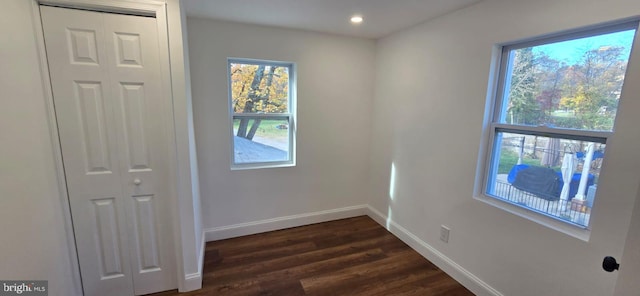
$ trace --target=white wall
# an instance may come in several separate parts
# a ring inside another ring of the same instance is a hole
[[[374,41],[301,31],[189,18],[188,27],[196,137],[200,176],[204,228],[214,228],[280,217],[366,204],[369,165],[368,158],[370,131],[371,103],[373,92],[375,46]],[[227,79],[227,57],[262,59],[294,62],[297,66],[298,115],[297,120],[297,167],[231,171]]]
[[[629,104],[620,113],[616,134],[607,147],[608,153],[599,188],[599,197],[592,217],[593,229],[588,243],[472,199],[493,48],[496,44],[632,16],[640,14],[640,2],[633,0],[605,1],[577,0],[548,0],[534,1],[487,0],[377,41],[376,76],[371,159],[371,185],[373,192],[370,204],[421,240],[504,295],[612,295],[617,274],[601,271],[600,262],[605,255],[621,256],[639,181],[637,149],[639,143],[637,134],[637,113],[638,74],[628,75],[629,84],[622,97]],[[442,223],[451,227],[451,237],[448,245],[439,241],[439,228]],[[392,165],[395,169],[393,185],[390,180]],[[640,65],[637,60],[629,66],[637,70]]]
[[[0,120],[0,225],[2,241],[0,245],[0,279],[33,280],[49,280],[49,295],[78,295],[74,287],[69,248],[65,231],[65,223],[56,175],[53,149],[49,129],[47,113],[34,31],[31,1],[17,0],[4,0],[0,12],[0,82],[1,97]]]

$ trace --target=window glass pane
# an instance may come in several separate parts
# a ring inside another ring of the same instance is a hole
[[[510,50],[508,54],[508,61],[505,73],[503,103],[499,120],[502,123],[524,125],[546,125],[564,128],[612,131],[622,86],[635,32],[635,30],[626,30],[618,32],[523,48]]]
[[[510,133],[497,132],[495,137],[494,152],[487,190],[488,194],[499,199],[557,218],[565,220],[584,227],[588,226],[605,149],[605,144],[583,141]]]
[[[277,66],[262,64],[258,65],[254,64],[230,63],[231,85],[231,96],[233,109],[233,113],[289,113],[289,68],[286,66]]]
[[[249,163],[274,162],[290,160],[289,145],[289,123],[287,118],[277,119],[270,119],[236,118],[233,122],[234,144],[234,163],[238,164]]]

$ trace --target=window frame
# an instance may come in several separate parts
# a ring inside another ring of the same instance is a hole
[[[285,167],[291,167],[296,166],[296,103],[297,99],[296,82],[296,77],[297,71],[295,63],[279,61],[257,59],[239,58],[232,58],[227,58],[228,104],[230,143],[230,170],[237,170]],[[233,106],[231,64],[238,64],[259,65],[283,67],[287,67],[289,72],[288,91],[288,112],[284,113],[235,113]],[[288,123],[288,132],[289,144],[288,159],[283,161],[249,162],[251,163],[236,163],[235,159],[234,120],[243,118],[256,119],[285,119]]]
[[[474,198],[511,213],[585,241],[589,240],[592,220],[585,226],[561,219],[527,207],[506,201],[500,197],[489,193],[492,186],[490,182],[495,183],[497,166],[499,161],[499,144],[496,138],[499,132],[586,141],[606,144],[609,139],[614,135],[618,114],[616,114],[612,131],[585,130],[556,127],[545,125],[536,126],[501,123],[505,121],[502,117],[507,115],[501,111],[507,107],[509,98],[505,96],[511,78],[506,75],[510,73],[510,55],[511,51],[524,48],[617,32],[627,30],[636,30],[632,44],[635,45],[636,39],[640,38],[640,19],[634,18],[597,26],[586,27],[545,36],[532,38],[522,41],[500,44],[494,47],[494,61],[490,76],[485,115],[483,143],[480,150]]]

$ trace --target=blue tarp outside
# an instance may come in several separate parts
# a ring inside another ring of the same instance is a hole
[[[569,195],[570,199],[574,197],[577,193],[581,177],[581,173],[574,173],[572,180],[570,184],[570,188]],[[510,171],[507,177],[507,181],[512,184],[516,179],[518,172],[530,167],[530,165],[524,164],[515,165]],[[559,182],[555,196],[559,198],[562,188],[564,184],[561,172],[556,172],[558,176]],[[589,174],[587,183],[587,187],[588,187],[594,184],[595,178],[594,174]]]

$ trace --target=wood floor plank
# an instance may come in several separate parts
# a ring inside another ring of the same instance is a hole
[[[217,293],[221,293],[227,291],[247,291],[247,296],[256,287],[264,283],[277,283],[283,281],[295,280],[299,283],[299,275],[306,275],[311,276],[324,273],[330,273],[340,269],[343,265],[355,266],[361,264],[370,262],[384,258],[385,256],[380,249],[375,249],[333,258],[322,261],[302,265],[287,269],[278,270],[256,275],[241,274],[221,280],[217,278],[206,278],[202,281],[206,285],[205,289]]]
[[[333,273],[314,277],[301,279],[302,285],[308,295],[326,295],[332,292],[342,295],[351,295],[355,287],[361,286],[371,282],[376,282],[388,277],[392,276],[403,270],[414,267],[421,266],[425,266],[421,256],[412,250],[405,250],[383,259],[362,265],[349,267]]]
[[[153,296],[252,295],[258,296],[273,295],[283,296],[322,295],[360,295],[364,296],[387,295],[467,296],[473,294],[465,288],[367,216],[356,217],[207,243],[203,274],[203,290],[179,294],[175,291],[159,293]]]
[[[308,252],[290,255],[273,259],[261,261],[244,263],[217,270],[206,276],[225,278],[227,276],[233,276],[239,274],[252,274],[257,275],[267,271],[287,269],[303,264],[307,264],[332,258],[363,251],[370,250],[376,248],[381,255],[383,251],[377,248],[381,245],[394,239],[390,237],[378,237],[347,244],[338,245],[333,247],[315,250]]]
[[[400,287],[404,285],[425,279],[441,272],[438,268],[433,268],[428,264],[424,264],[413,267],[409,267],[398,271],[397,273],[388,275],[377,279],[351,288],[348,293],[349,295],[360,296],[385,295],[387,291]]]
[[[303,274],[316,274],[320,271],[325,272],[333,271],[341,268],[346,265],[356,265],[381,259],[387,256],[380,249],[376,248],[353,253],[338,254],[335,256],[326,257],[321,260],[314,261],[306,263],[294,262],[295,266],[284,267],[281,265],[271,269],[272,265],[266,265],[262,264],[247,266],[251,269],[235,269],[231,272],[218,275],[213,274],[205,275],[205,278],[214,278],[219,281],[228,282],[233,282],[240,281],[249,276],[254,278],[259,277],[262,281],[269,280],[287,279],[291,277],[298,277]]]
[[[265,282],[260,285],[261,290],[259,296],[280,296],[284,295],[291,296],[304,296],[305,292],[302,286],[299,281],[295,280],[286,280],[282,281],[275,281]]]
[[[212,242],[207,244],[207,249],[217,249],[226,255],[251,252],[262,249],[282,246],[297,242],[311,241],[313,239],[317,239],[333,237],[348,228],[350,233],[358,232],[366,228],[376,228],[367,219],[365,215],[349,221],[338,220],[281,230],[218,241]],[[261,242],[259,244],[255,243],[257,239]]]
[[[322,274],[330,274],[344,268],[344,266],[357,266],[386,258],[386,256],[379,248],[341,256],[307,264],[300,265],[293,268],[279,270],[263,274],[258,277],[261,281],[276,281],[287,278],[294,277],[299,281],[302,278],[316,276]]]
[[[380,296],[395,295],[469,295],[466,289],[460,290],[461,285],[454,281],[447,275],[444,273],[438,273],[427,278],[418,280],[384,292],[379,294]]]
[[[281,247],[269,248],[258,251],[233,255],[224,257],[220,264],[225,266],[250,262],[264,261],[277,258],[303,253],[315,250],[317,248],[314,242],[303,242],[299,243],[295,243]]]

